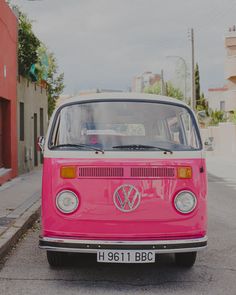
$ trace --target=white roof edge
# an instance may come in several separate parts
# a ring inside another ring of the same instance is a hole
[[[59,106],[59,107],[65,105],[69,103],[85,101],[94,100],[98,100],[105,99],[103,100],[116,99],[140,99],[157,100],[163,102],[177,103],[184,106],[189,107],[187,104],[182,101],[175,98],[173,98],[161,95],[149,94],[144,93],[126,92],[113,92],[109,93],[97,93],[82,95],[78,95],[69,99],[64,100]]]

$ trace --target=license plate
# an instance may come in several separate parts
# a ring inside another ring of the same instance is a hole
[[[154,263],[155,261],[155,252],[153,251],[148,251],[142,250],[138,251],[134,250],[133,251],[127,250],[99,250],[97,254],[97,262],[110,263]]]

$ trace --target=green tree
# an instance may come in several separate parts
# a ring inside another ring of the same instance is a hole
[[[40,46],[40,41],[35,35],[32,30],[32,25],[26,15],[19,11],[19,22],[18,43],[18,70],[19,74],[25,77],[29,78],[29,71],[32,65],[37,63],[38,59],[37,51]]]
[[[229,121],[235,124],[236,124],[236,110],[233,110],[229,111]]]
[[[178,88],[174,87],[172,83],[169,80],[165,85],[165,92],[166,96],[167,96],[179,99],[179,100],[183,100],[183,95],[182,91]],[[161,84],[162,83],[158,82],[153,85],[145,88],[144,92],[147,93],[153,94],[157,94],[160,95],[161,93]]]
[[[205,97],[204,98],[204,93],[202,93],[198,101],[198,103],[196,107],[197,111],[201,111],[205,110],[207,115],[209,115],[208,104],[208,103]]]
[[[56,60],[53,53],[49,53],[45,45],[37,38],[32,29],[32,24],[28,17],[20,11],[18,7],[17,8],[19,15],[19,26],[18,57],[19,75],[38,82],[45,81],[47,86],[48,100],[48,113],[50,117],[54,109],[56,104],[56,100],[58,99],[64,88],[64,73],[58,74],[58,68]]]
[[[197,107],[200,103],[201,97],[200,90],[201,92],[200,85],[200,76],[198,63],[197,62],[195,69],[195,91],[196,101],[196,105]]]
[[[170,81],[166,83],[165,91],[167,96],[175,98],[181,100],[183,100],[184,96],[182,92],[179,88],[174,87],[172,83]]]
[[[217,125],[221,122],[226,122],[227,120],[226,115],[225,117],[225,112],[220,110],[214,110],[216,111],[210,110],[209,112],[211,120],[210,121],[210,125]]]
[[[156,82],[154,85],[146,87],[144,90],[145,93],[154,94],[160,95],[161,93],[161,84],[160,82]]]
[[[54,109],[55,109],[56,103],[57,100],[64,89],[64,73],[62,73],[58,74],[58,68],[57,63],[55,57],[53,53],[50,53],[48,57],[49,57],[49,67],[47,84],[48,84],[47,88],[48,96],[48,111],[49,119],[52,114]]]
[[[205,110],[207,115],[209,115],[208,109],[208,105],[207,101],[204,96],[204,93],[201,94],[200,79],[200,77],[199,66],[197,62],[195,69],[195,87],[196,105],[196,110],[199,111]]]
[[[42,43],[41,42],[40,46],[37,51],[38,60],[36,64],[34,65],[37,71],[37,81],[43,81],[47,82],[48,78],[49,66],[49,55],[47,47]]]

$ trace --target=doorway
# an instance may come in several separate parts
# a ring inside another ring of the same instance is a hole
[[[34,113],[34,118],[33,116],[34,120],[34,166],[38,166],[38,152],[37,141],[38,139],[37,128],[38,130],[37,125],[37,113]]]
[[[0,168],[4,167],[3,166],[3,105],[1,99],[0,101]]]

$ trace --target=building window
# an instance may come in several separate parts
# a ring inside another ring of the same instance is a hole
[[[37,144],[38,138],[38,126],[37,117],[37,113],[34,113],[33,120],[34,118],[34,128],[33,126],[34,130],[33,128],[34,132],[34,165],[37,166],[38,166],[38,142]]]
[[[221,111],[225,111],[225,101],[220,101],[220,109]]]
[[[44,136],[44,112],[43,108],[40,108],[40,136]]]
[[[24,103],[20,102],[20,141],[24,141]]]

